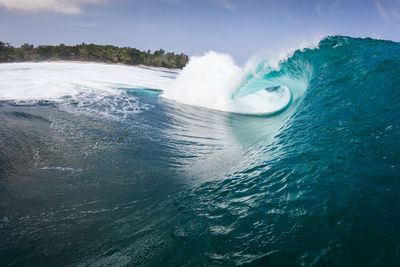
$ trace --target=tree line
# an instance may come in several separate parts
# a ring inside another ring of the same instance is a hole
[[[141,51],[137,49],[128,47],[118,47],[110,45],[82,44],[70,46],[64,44],[56,45],[41,45],[36,47],[27,43],[19,47],[14,47],[9,44],[0,41],[0,62],[44,61],[70,60],[79,61],[89,61],[111,63],[119,63],[131,65],[136,65],[140,64],[148,66],[171,68],[183,68],[189,60],[188,56],[182,53],[178,54],[166,52],[162,49],[157,50],[152,53],[150,50],[145,51]]]

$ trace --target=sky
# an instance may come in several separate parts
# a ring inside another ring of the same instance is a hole
[[[209,50],[230,54],[240,65],[257,53],[292,48],[304,43],[311,43],[325,35],[343,35],[355,37],[370,37],[400,41],[400,0],[186,0],[0,0],[0,41],[18,46],[24,43],[30,43],[35,45],[63,43],[69,45],[84,43],[108,44],[133,47],[143,50],[151,49],[153,51],[161,48],[168,51],[193,55],[200,55]]]

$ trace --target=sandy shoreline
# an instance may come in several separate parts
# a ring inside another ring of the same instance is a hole
[[[90,61],[69,60],[68,60],[46,60],[42,61],[31,61],[11,62],[0,62],[0,64],[4,64],[25,63],[64,63],[85,64],[96,64],[111,65],[115,65],[132,67],[136,67],[154,70],[171,71],[179,72],[182,69],[173,68],[157,67],[144,65],[142,64],[135,65],[131,64],[117,63],[106,62]]]

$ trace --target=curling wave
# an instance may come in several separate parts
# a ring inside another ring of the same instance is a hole
[[[284,59],[277,64],[268,60],[263,59],[259,59],[257,64],[248,63],[244,68],[237,66],[229,55],[216,53],[211,51],[200,57],[192,57],[187,65],[179,75],[164,92],[161,96],[186,104],[218,110],[236,113],[266,115],[275,113],[287,108],[293,100],[297,100],[305,91],[309,83],[312,67],[303,61],[287,63]]]

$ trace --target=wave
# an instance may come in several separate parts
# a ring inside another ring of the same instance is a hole
[[[298,99],[305,91],[311,77],[312,67],[303,62],[296,62],[290,67],[285,67],[285,62],[297,51],[316,48],[315,44],[302,45],[300,49],[277,54],[277,57],[263,58],[253,58],[243,67],[237,66],[231,56],[210,51],[202,56],[195,56],[191,58],[188,64],[179,75],[164,92],[162,96],[185,104],[236,113],[266,115],[275,113],[286,109],[291,102]]]
[[[346,261],[356,266],[376,262],[387,267],[399,262],[398,243],[400,236],[398,229],[400,202],[399,170],[400,166],[400,45],[396,42],[335,36],[322,39],[317,46],[294,50],[276,62],[263,56],[243,67],[237,66],[230,56],[210,52],[204,57],[195,57],[180,76],[160,71],[147,72],[133,67],[125,70],[117,66],[48,65],[22,64],[0,65],[0,72],[7,72],[8,67],[19,69],[0,76],[0,96],[4,99],[14,99],[16,105],[0,101],[0,180],[9,182],[10,186],[0,183],[6,216],[1,221],[5,238],[2,246],[11,263],[43,262],[42,251],[54,259],[61,253],[50,246],[56,241],[62,242],[78,226],[84,230],[97,225],[105,226],[92,231],[83,244],[80,234],[73,238],[62,251],[73,251],[61,259],[75,265],[110,262],[109,257],[126,258],[130,265],[181,265],[191,263],[198,265],[301,265],[324,264],[339,265]],[[272,116],[245,116],[182,105],[151,95],[142,87],[163,89],[166,97],[211,108],[252,114],[281,112]],[[135,113],[121,122],[82,116],[73,116],[47,104],[53,100],[56,107],[122,116]],[[107,237],[108,244],[121,244],[116,249],[120,254],[110,255],[110,246],[95,247],[99,242],[98,236]],[[17,247],[25,248],[26,253],[14,253]],[[36,231],[56,227],[58,231]],[[170,257],[172,251],[177,251],[178,257]],[[257,93],[272,97],[267,100]],[[26,100],[34,104],[24,106]]]
[[[229,55],[216,53],[211,51],[200,57],[193,56],[187,65],[179,75],[164,92],[161,96],[186,104],[230,112],[248,114],[271,114],[285,110],[293,103],[298,103],[310,85],[311,79],[325,77],[334,78],[336,73],[342,72],[342,68],[346,66],[355,67],[354,63],[365,61],[364,56],[368,57],[370,53],[379,52],[381,57],[385,47],[392,48],[393,46],[398,48],[398,44],[390,41],[376,40],[368,38],[364,39],[339,36],[330,36],[322,38],[318,43],[302,44],[300,48],[283,53],[279,53],[274,57],[253,59],[244,67],[237,66]],[[353,74],[363,76],[367,69],[362,66]],[[328,67],[331,73],[325,74]],[[385,58],[377,58],[378,61]]]

